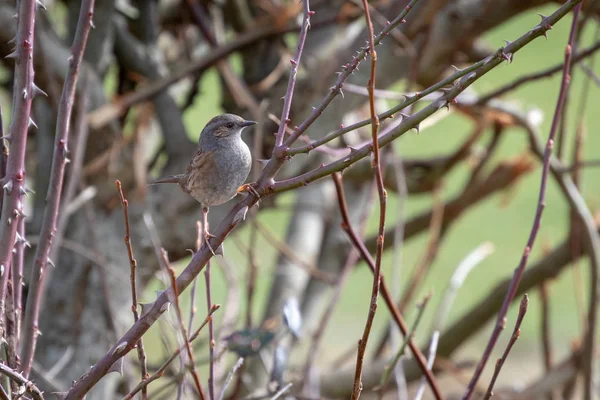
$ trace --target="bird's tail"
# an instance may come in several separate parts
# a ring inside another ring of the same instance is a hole
[[[180,181],[181,175],[172,175],[167,177],[161,178],[153,182],[148,184],[149,185],[161,184],[166,183],[179,183]]]

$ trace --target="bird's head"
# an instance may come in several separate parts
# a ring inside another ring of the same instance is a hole
[[[232,114],[221,114],[211,119],[202,131],[201,137],[205,135],[214,136],[212,137],[218,138],[239,137],[243,129],[246,127],[256,124],[256,122],[243,119],[242,117]]]

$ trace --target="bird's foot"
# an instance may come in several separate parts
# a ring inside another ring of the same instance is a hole
[[[256,188],[257,185],[256,182],[254,182],[250,183],[244,184],[237,189],[237,193],[247,192],[251,194],[258,199],[261,197]]]

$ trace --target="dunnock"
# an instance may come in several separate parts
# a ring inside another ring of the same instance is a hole
[[[250,150],[241,138],[242,130],[246,127],[256,124],[256,122],[246,120],[234,114],[222,114],[211,119],[202,131],[197,149],[185,173],[171,176],[158,180],[153,183],[178,183],[183,190],[197,200],[202,205],[203,217],[204,241],[210,250],[214,253],[208,241],[209,237],[215,237],[208,232],[207,217],[209,207],[225,203],[242,190],[252,191],[253,188],[248,185],[243,185],[249,174],[252,160]]]

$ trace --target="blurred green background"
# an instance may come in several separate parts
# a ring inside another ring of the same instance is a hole
[[[434,265],[415,300],[419,301],[429,290],[434,292],[416,336],[423,344],[431,327],[431,322],[451,275],[458,264],[468,253],[485,241],[493,242],[496,251],[470,274],[460,290],[448,321],[448,325],[482,298],[501,280],[510,276],[518,263],[531,228],[538,195],[541,170],[535,160],[536,170],[520,181],[514,190],[496,195],[474,207],[456,222],[446,234]],[[331,360],[356,343],[363,330],[370,298],[372,274],[360,263],[347,283],[331,323],[326,330],[325,345],[319,357],[320,362]],[[586,310],[577,309],[574,273],[579,273],[584,284],[580,295],[587,308],[588,275],[588,261],[581,261],[578,270],[567,269],[549,285],[551,314],[550,323],[555,360],[559,360],[568,352],[571,342],[581,336],[580,314]],[[473,88],[479,93],[485,93],[521,76],[562,62],[571,19],[569,14],[548,33],[548,40],[540,37],[515,55],[511,64],[504,63],[476,83]],[[412,130],[395,143],[402,156],[447,154],[470,134],[472,125],[463,117],[454,114],[418,135]],[[531,374],[533,365],[541,369],[540,301],[538,292],[529,292],[529,308],[521,329],[521,335],[510,356],[510,360],[526,359],[530,362],[512,364],[510,375]],[[542,225],[529,265],[533,264],[543,251],[564,240],[568,229],[569,209],[554,183],[550,182]],[[559,87],[560,73],[553,77],[522,86],[504,99],[519,103],[523,110],[539,107],[544,116],[541,132],[547,138]],[[194,139],[207,120],[220,111],[219,77],[214,70],[205,74],[201,84],[202,95],[184,115],[189,134]],[[259,233],[259,275],[254,310],[255,324],[260,320],[274,271],[276,251]],[[527,12],[490,32],[484,37],[493,49],[504,45],[503,39],[514,40],[540,22],[536,12],[548,14],[555,10],[555,6]],[[600,140],[596,132],[600,125],[600,116],[595,106],[600,100],[598,88],[592,86],[585,121],[584,159],[596,158]],[[581,92],[585,85],[593,85],[579,67],[572,72],[572,85],[567,117],[567,154],[570,160],[572,139],[579,114]],[[293,196],[287,193],[278,200],[279,209],[260,212],[259,219],[283,239]],[[513,157],[528,152],[525,132],[518,129],[504,131],[496,159]],[[407,278],[422,256],[428,238],[426,233],[404,244],[402,264],[402,277]],[[600,181],[595,179],[596,170],[589,168],[584,172],[583,193],[592,211],[598,207],[600,196]],[[247,261],[230,239],[226,243],[226,256],[237,271],[238,279],[244,284],[247,271]],[[443,187],[444,198],[450,198],[461,189],[468,171],[463,167],[452,172]],[[493,325],[488,324],[487,328],[467,343],[461,351],[472,356],[480,356]],[[431,202],[430,196],[410,196],[405,208],[407,219],[429,207]],[[213,303],[223,303],[225,298],[225,284],[217,265],[213,262]],[[493,361],[503,350],[514,325],[517,308],[513,306],[508,316],[507,326],[492,357]],[[198,283],[196,324],[204,318],[206,308],[204,280],[201,276]],[[379,306],[372,338],[378,338],[389,316],[385,306]],[[389,196],[387,226],[392,226],[396,219],[398,202],[396,197]],[[249,223],[235,233],[247,244],[249,236]],[[591,29],[583,34],[582,47],[592,44],[594,33]],[[389,276],[392,252],[387,252],[383,261],[384,273]],[[377,228],[377,213],[375,209],[368,232],[375,233]],[[410,324],[415,316],[415,307],[409,307],[406,318]],[[162,359],[161,351],[148,351],[150,359]],[[158,285],[145,293],[145,300],[151,300]],[[486,132],[478,143],[485,143],[490,132]],[[188,307],[188,293],[181,303]],[[377,340],[372,340],[368,349],[372,350]],[[296,361],[303,363],[304,355]]]

